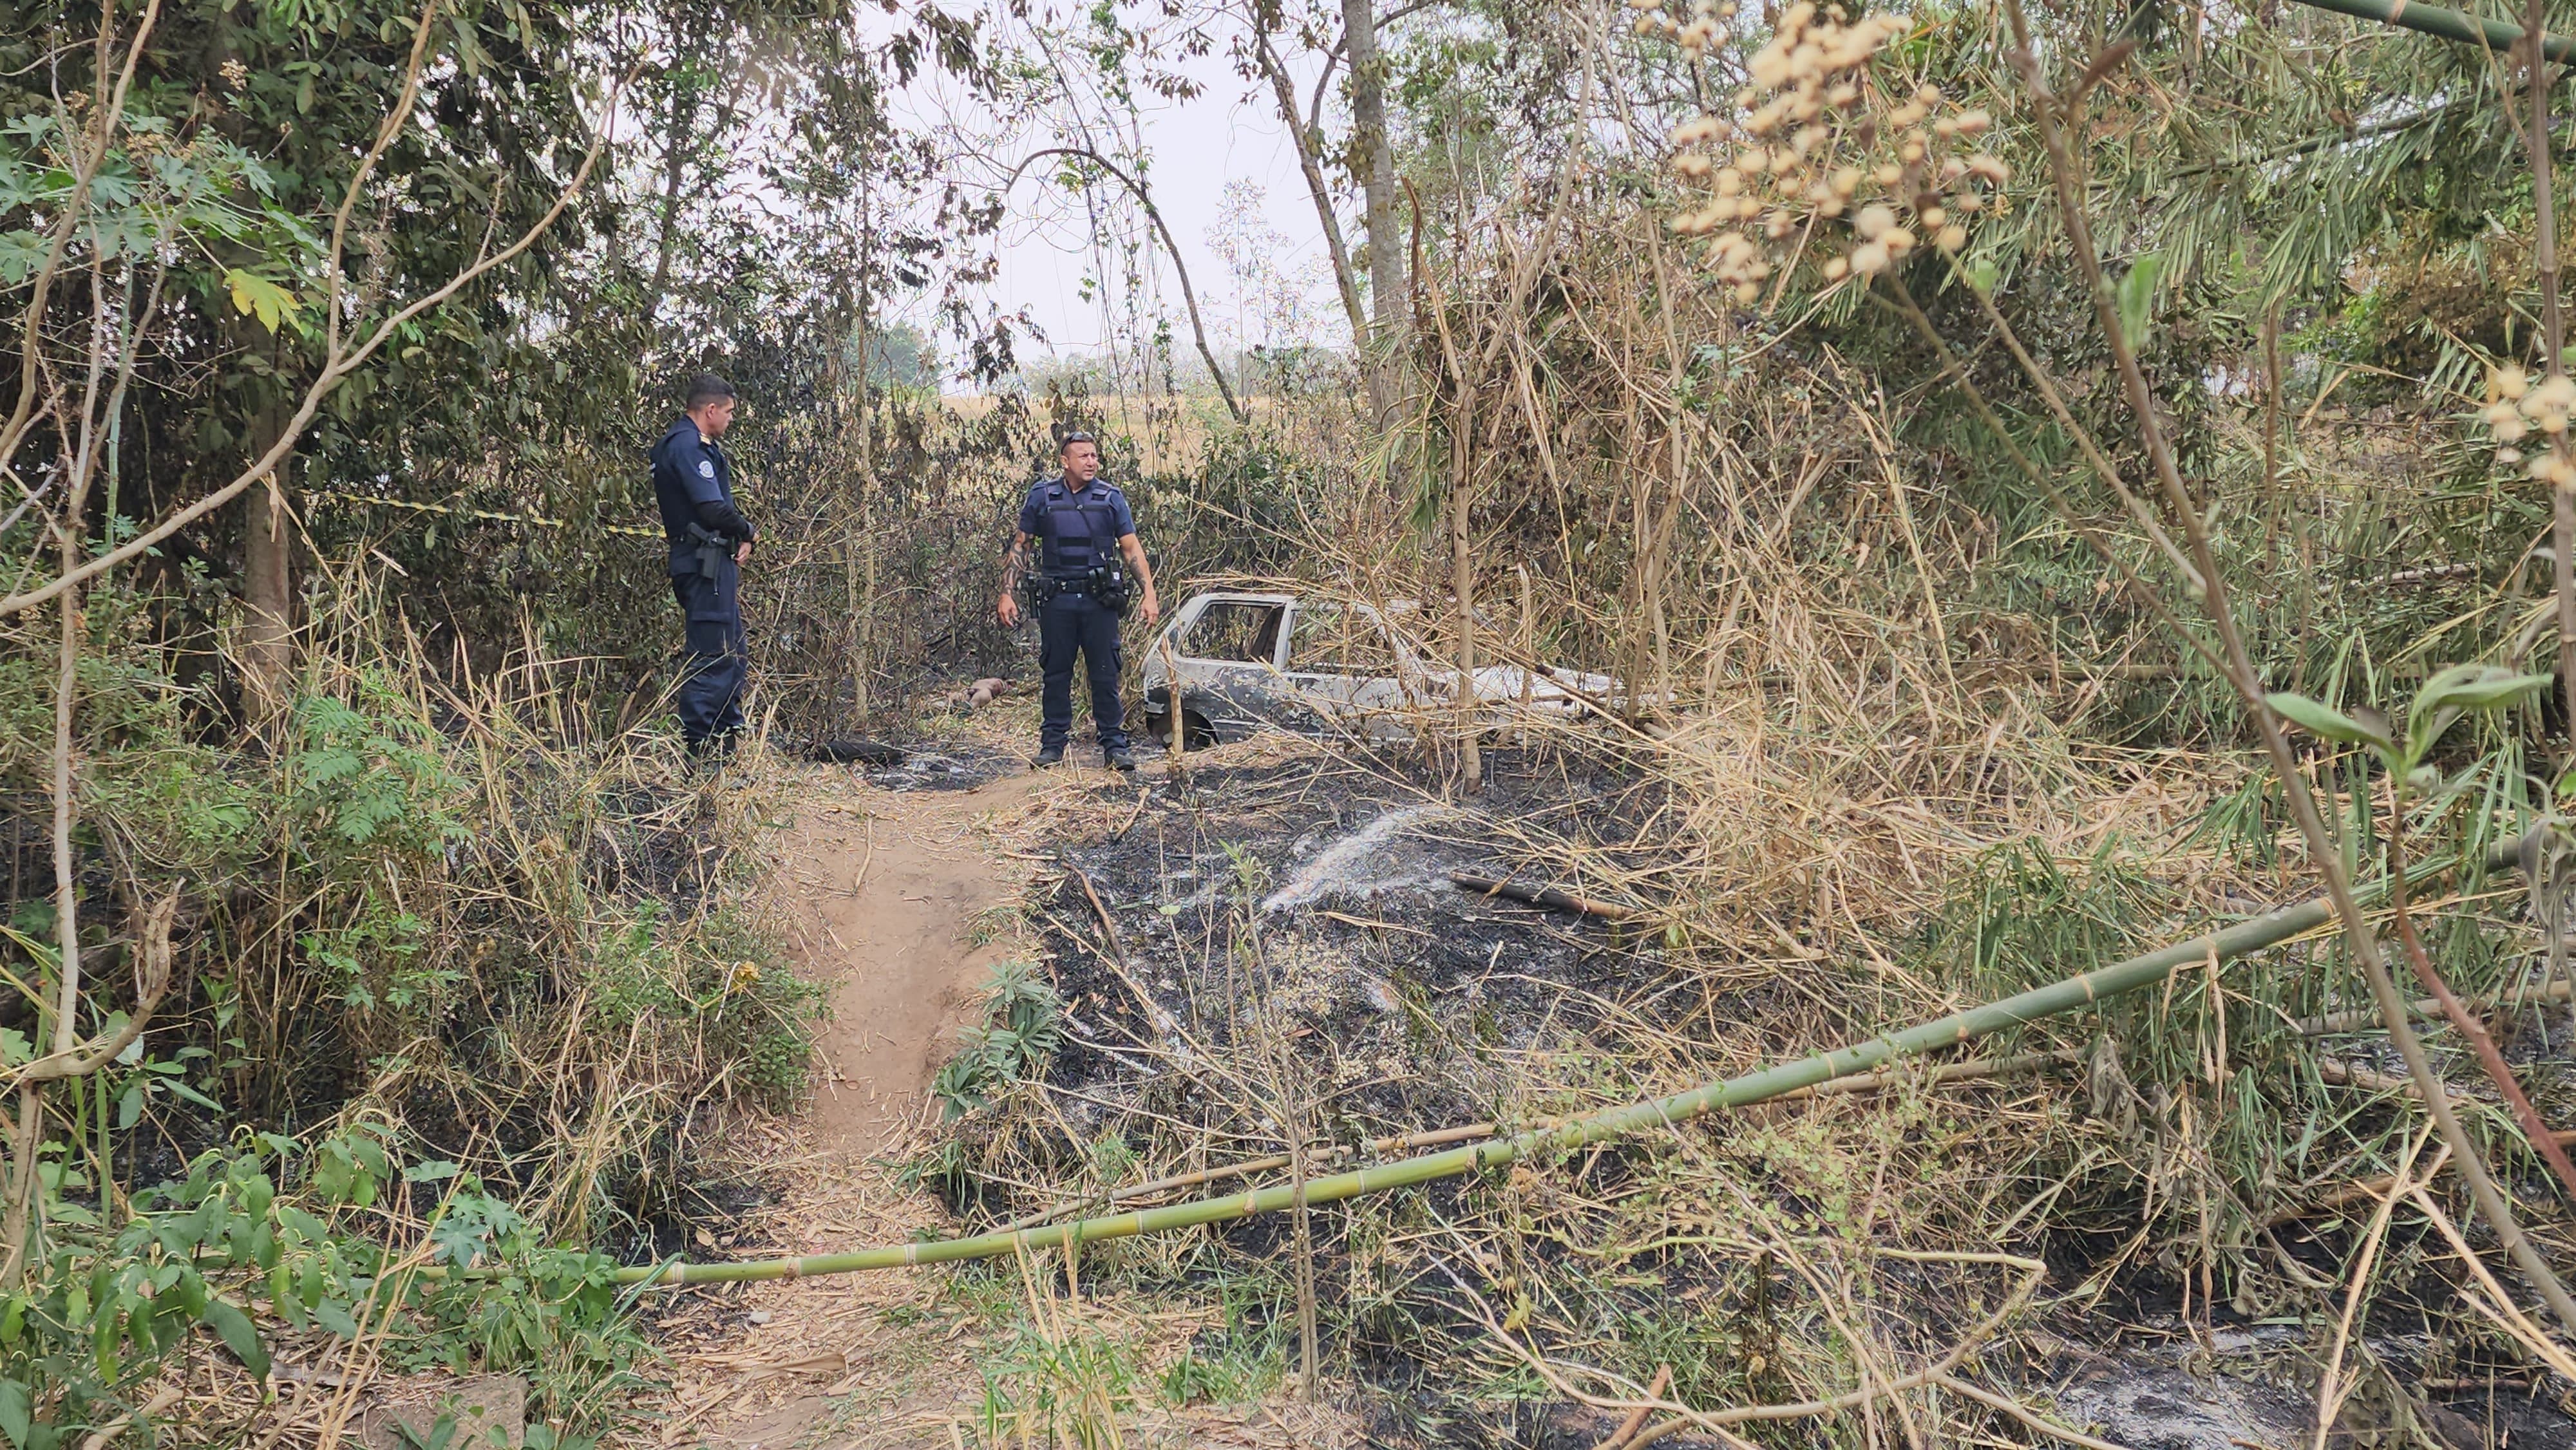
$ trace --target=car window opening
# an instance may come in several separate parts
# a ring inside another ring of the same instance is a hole
[[[1384,678],[1395,674],[1395,662],[1382,623],[1364,614],[1325,603],[1302,606],[1292,638],[1290,669],[1304,672]]]
[[[1191,627],[1181,644],[1181,651],[1191,658],[1236,663],[1267,665],[1274,662],[1284,606],[1244,601],[1220,601],[1210,604]]]

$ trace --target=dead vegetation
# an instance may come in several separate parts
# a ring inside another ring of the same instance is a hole
[[[27,1450],[39,1415],[88,1436],[325,1445],[364,1432],[396,1373],[528,1375],[532,1428],[665,1446],[768,1421],[821,1443],[1826,1444],[2530,1444],[2568,1435],[2576,1374],[2553,1276],[2576,1252],[2551,1124],[2569,1121],[2566,711],[2538,671],[2573,646],[2557,281],[2479,276],[2548,255],[2549,136],[2506,53],[2437,59],[2297,17],[2144,38],[2000,4],[1959,22],[1566,7],[1495,44],[1548,62],[1525,168],[1460,121],[1407,160],[1408,246],[1373,235],[1371,352],[1246,392],[1244,409],[1129,386],[956,408],[868,383],[870,271],[773,335],[781,417],[750,445],[764,473],[758,742],[725,771],[692,770],[668,739],[651,651],[565,651],[632,626],[609,601],[517,595],[516,635],[432,606],[432,565],[376,526],[316,541],[295,631],[280,598],[82,564],[80,496],[0,522],[23,572],[0,645],[0,782],[10,828],[11,1313],[0,1339],[0,1434]],[[1170,755],[1142,781],[1067,775],[975,846],[1036,870],[1021,933],[893,1160],[824,1184],[794,1126],[816,1007],[757,903],[803,777],[780,757],[863,729],[911,748],[861,760],[875,789],[931,790],[992,779],[1033,705],[981,564],[1050,427],[1108,425],[1172,592],[1270,576],[1353,600],[1419,599],[1426,651],[1454,669],[1564,661],[1624,682],[1581,720],[1419,703],[1400,742],[1277,736]],[[2146,992],[1744,1109],[1391,1192],[1309,1204],[1314,1179],[1571,1120],[1889,1033],[2323,894],[2342,920],[2259,954],[2181,965]],[[807,1253],[1287,1188],[1286,1207],[1231,1223],[869,1281],[798,1281],[754,1324],[745,1290],[622,1287],[657,1261]],[[2312,277],[2314,195],[2391,197],[2398,163],[2460,185],[2469,117],[2485,172],[2538,128],[2516,184],[2475,196],[2479,243],[2428,242],[2430,204]],[[138,295],[96,275],[20,362],[27,380],[116,373],[83,327]],[[2219,84],[2270,78],[2281,115],[2177,121]],[[424,505],[451,530],[597,520]],[[60,428],[48,465],[80,460],[95,398]],[[1393,161],[1370,177],[1372,231],[1395,215]],[[2353,127],[2353,95],[2427,108]],[[2279,83],[2332,69],[2335,106]]]

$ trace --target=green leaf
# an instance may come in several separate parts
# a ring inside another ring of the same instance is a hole
[[[33,1426],[32,1413],[32,1398],[26,1385],[15,1379],[0,1379],[0,1436],[5,1436],[11,1445],[23,1450],[29,1443]]]
[[[359,1336],[359,1327],[349,1305],[338,1300],[326,1299],[314,1306],[314,1319],[327,1331],[345,1340],[356,1340]]]
[[[269,1373],[269,1357],[252,1321],[240,1308],[222,1299],[210,1297],[201,1314],[201,1320],[216,1332],[223,1342],[255,1377],[264,1380]]]
[[[2132,348],[2142,348],[2146,345],[2154,293],[2161,273],[2162,259],[2160,253],[2140,254],[2117,285],[2117,302],[2122,328]]]
[[[241,1204],[243,1212],[255,1217],[264,1217],[275,1197],[274,1183],[264,1173],[252,1173],[242,1181]]]
[[[302,304],[294,293],[242,269],[236,268],[227,271],[224,281],[235,309],[243,315],[255,315],[266,329],[274,335],[284,320],[296,316]]]
[[[161,1081],[163,1089],[191,1103],[216,1112],[222,1111],[220,1104],[200,1091],[177,1079],[173,1078]]]
[[[456,1177],[460,1170],[457,1164],[441,1160],[432,1160],[405,1168],[401,1176],[406,1183],[425,1183],[445,1181]]]
[[[1971,285],[1981,294],[1991,295],[1999,281],[1999,267],[1991,257],[1981,256],[1969,262],[1966,271]]]
[[[145,1096],[146,1083],[139,1078],[127,1086],[119,1099],[117,1114],[117,1126],[120,1131],[128,1131],[134,1128],[141,1118]]]
[[[2315,735],[2346,744],[2370,744],[2385,748],[2391,743],[2385,734],[2374,730],[2348,715],[2302,695],[2291,693],[2274,693],[2266,697],[2266,702],[2275,713]]]
[[[2471,711],[2496,710],[2552,683],[2550,675],[2522,674],[2491,666],[2462,665],[2437,673],[2420,689],[2410,710],[2410,716],[2420,716],[2435,710],[2448,707]]]

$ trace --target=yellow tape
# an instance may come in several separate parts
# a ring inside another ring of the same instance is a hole
[[[493,513],[485,507],[453,507],[409,500],[380,500],[367,494],[346,494],[322,490],[311,495],[319,500],[336,500],[388,507],[406,507],[414,513],[442,513],[450,518],[478,518],[489,523],[532,523],[540,528],[572,528],[572,523],[561,518],[540,518],[532,513]],[[602,523],[599,533],[616,533],[627,538],[663,538],[659,528],[635,528],[625,523]]]

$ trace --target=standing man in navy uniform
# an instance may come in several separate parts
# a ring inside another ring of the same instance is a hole
[[[736,390],[721,377],[701,373],[689,383],[685,412],[649,451],[658,506],[668,542],[671,583],[685,619],[686,669],[676,700],[685,739],[693,755],[704,751],[712,740],[725,750],[744,725],[741,703],[749,662],[740,605],[740,566],[748,560],[754,531],[735,506],[728,459],[716,441],[729,429],[737,405]]]
[[[1151,569],[1122,490],[1099,479],[1100,460],[1096,441],[1084,432],[1068,432],[1060,444],[1061,478],[1039,481],[1027,494],[1005,562],[1005,579],[996,613],[1006,629],[1019,621],[1018,587],[1029,566],[1029,546],[1037,540],[1042,549],[1033,580],[1041,634],[1042,720],[1037,766],[1052,766],[1063,759],[1072,724],[1071,689],[1077,649],[1083,657],[1090,688],[1093,717],[1107,766],[1125,772],[1135,768],[1122,722],[1120,625],[1130,588],[1141,587],[1142,618],[1149,630],[1159,619],[1159,605]]]

